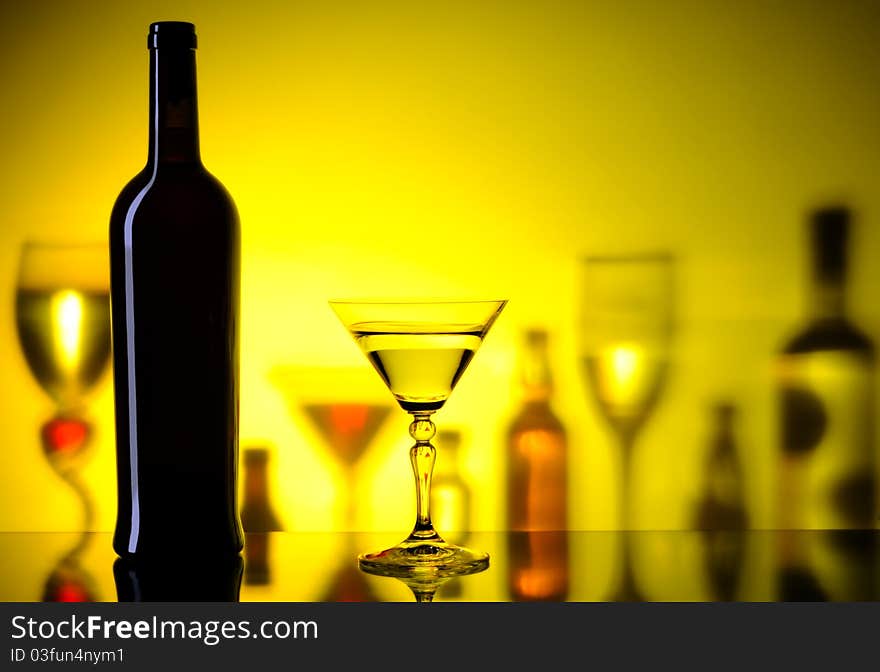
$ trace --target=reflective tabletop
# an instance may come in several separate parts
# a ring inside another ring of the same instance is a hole
[[[487,532],[466,534],[468,544],[490,552],[489,570],[431,586],[432,600],[494,602],[544,600],[581,602],[635,600],[654,601],[875,601],[880,599],[880,533],[873,531],[713,531],[642,531],[634,532]],[[259,601],[292,602],[414,601],[414,590],[397,579],[371,576],[357,569],[357,553],[394,541],[396,534],[281,532],[249,535],[241,558],[192,557],[169,548],[165,556],[146,562],[117,559],[108,533],[33,533],[0,533],[0,601]]]

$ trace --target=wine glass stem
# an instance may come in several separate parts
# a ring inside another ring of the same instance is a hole
[[[627,431],[621,433],[621,472],[619,496],[620,530],[631,530],[634,526],[632,500],[631,494],[633,453],[635,441],[635,432]]]
[[[622,554],[621,558],[622,572],[621,584],[615,599],[619,601],[641,601],[642,599],[636,584],[633,563],[633,538],[634,520],[631,494],[633,453],[636,435],[634,430],[621,432],[621,469],[620,492],[620,532],[622,543]]]
[[[429,441],[436,431],[429,415],[414,414],[414,420],[410,427],[410,434],[417,441],[410,451],[410,459],[415,479],[417,500],[417,517],[415,525],[410,537],[418,540],[441,539],[433,527],[430,515],[430,495],[431,479],[436,456],[436,449]]]

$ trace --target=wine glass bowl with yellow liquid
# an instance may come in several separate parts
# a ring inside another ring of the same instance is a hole
[[[80,466],[93,429],[85,418],[86,401],[106,370],[111,351],[108,253],[105,245],[77,244],[48,244],[29,242],[22,247],[16,290],[16,322],[19,341],[27,364],[35,380],[56,405],[56,415],[41,427],[43,449],[53,468],[61,475],[70,474]],[[91,520],[90,511],[86,511],[87,524]]]

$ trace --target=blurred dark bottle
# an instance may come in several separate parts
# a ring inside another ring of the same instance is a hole
[[[243,449],[244,477],[244,500],[240,515],[245,535],[245,583],[249,585],[267,585],[271,583],[271,572],[269,560],[270,532],[284,530],[272,507],[268,484],[268,473],[269,448],[261,446],[255,446]]]
[[[460,466],[460,448],[463,437],[459,431],[451,430],[440,430],[437,434],[437,447],[440,458],[437,460],[431,486],[431,509],[432,519],[436,528],[447,541],[458,544],[464,544],[470,530],[471,518],[471,491],[462,474]]]
[[[548,336],[545,330],[531,329],[526,332],[521,362],[521,380],[523,391],[523,405],[509,426],[507,446],[507,527],[509,531],[509,585],[511,596],[516,600],[564,600],[568,590],[567,503],[567,441],[565,429],[551,408],[553,385],[548,353]]]
[[[745,530],[748,526],[748,517],[745,501],[743,471],[736,447],[735,430],[736,407],[729,403],[719,403],[713,409],[714,428],[705,465],[705,491],[695,513],[694,527],[702,531],[702,541],[704,546],[706,573],[714,599],[728,601],[736,598],[741,574],[745,548]]]
[[[243,566],[241,557],[233,554],[221,555],[176,555],[174,549],[170,549],[166,558],[148,555],[118,557],[113,566],[118,602],[237,602],[239,598]]]
[[[875,446],[874,403],[874,347],[871,340],[849,322],[846,309],[847,246],[851,225],[850,211],[842,206],[815,211],[811,218],[812,267],[811,314],[807,325],[786,344],[777,361],[777,373],[781,399],[782,431],[778,478],[777,523],[781,529],[838,529],[875,527],[877,523],[877,480],[878,458]]]
[[[113,546],[119,555],[160,553],[166,550],[236,554],[243,548],[236,489],[239,393],[239,224],[235,206],[225,189],[202,165],[199,153],[194,26],[187,22],[152,23],[148,37],[150,57],[150,111],[148,163],[123,189],[113,208],[110,226],[111,292],[117,448],[118,514]]]

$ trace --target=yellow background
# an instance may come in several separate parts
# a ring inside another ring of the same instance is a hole
[[[749,478],[747,491],[755,525],[769,525],[770,458],[776,438],[770,358],[805,313],[807,262],[803,220],[807,208],[828,198],[844,198],[859,209],[862,224],[853,247],[852,303],[855,320],[876,339],[880,331],[880,23],[875,2],[443,2],[176,2],[69,2],[3,3],[0,69],[2,227],[0,231],[0,406],[4,468],[0,470],[0,530],[72,530],[80,523],[76,500],[41,456],[36,432],[53,408],[26,368],[14,329],[14,291],[20,245],[27,239],[104,240],[114,196],[146,159],[148,26],[152,20],[192,20],[197,27],[202,158],[236,199],[242,222],[242,444],[268,440],[274,447],[273,498],[288,530],[331,530],[342,525],[335,495],[341,476],[302,419],[292,415],[266,374],[278,363],[361,363],[362,356],[325,304],[327,298],[352,295],[507,297],[510,303],[437,422],[465,429],[464,467],[475,494],[473,527],[491,530],[502,526],[504,428],[516,408],[515,361],[522,327],[541,324],[552,331],[558,412],[570,431],[570,525],[577,530],[615,526],[616,450],[578,374],[575,332],[578,256],[666,248],[679,257],[678,320],[674,368],[663,399],[640,440],[635,481],[637,524],[649,528],[687,527],[701,487],[702,461],[711,432],[709,405],[730,398],[741,408],[737,437]],[[372,530],[407,530],[414,508],[404,413],[395,411],[364,460],[357,528]],[[111,529],[116,511],[111,385],[106,375],[90,406],[99,433],[84,476],[98,499],[97,529]]]

